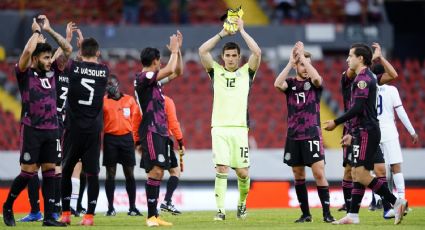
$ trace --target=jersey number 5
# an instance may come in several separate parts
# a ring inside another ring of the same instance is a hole
[[[87,101],[83,100],[79,100],[78,103],[84,105],[92,105],[92,103],[94,95],[94,88],[90,85],[88,84],[94,84],[95,82],[95,80],[93,79],[82,78],[81,81],[81,85],[86,88],[90,92],[89,99]]]

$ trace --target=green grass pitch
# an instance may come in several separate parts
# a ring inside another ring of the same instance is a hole
[[[161,216],[163,219],[171,222],[175,225],[171,227],[159,227],[163,229],[167,228],[174,229],[194,229],[198,230],[211,229],[277,229],[369,229],[380,229],[384,228],[393,229],[425,229],[425,207],[413,207],[413,210],[405,217],[400,225],[394,226],[393,219],[385,221],[382,217],[382,211],[369,212],[366,208],[362,208],[360,214],[360,225],[336,226],[322,222],[321,209],[316,208],[311,210],[313,217],[313,223],[296,224],[292,222],[300,216],[300,210],[295,208],[289,209],[260,209],[248,210],[248,216],[246,220],[236,220],[236,211],[228,211],[226,214],[226,220],[222,222],[217,222],[213,221],[215,211],[199,211],[185,212],[179,216],[173,216],[164,212]],[[95,226],[91,227],[84,227],[78,226],[78,222],[82,219],[73,217],[71,226],[67,227],[71,229],[97,229],[101,230],[138,229],[146,229],[145,217],[130,217],[123,213],[119,213],[114,217],[106,217],[102,215],[105,213],[98,213],[95,217]],[[43,229],[40,222],[32,223],[23,223],[17,222],[16,230],[21,229]],[[338,219],[344,216],[344,213],[335,211],[337,209],[332,209],[333,216]],[[1,222],[0,229],[6,229],[5,225]],[[19,219],[23,215],[17,215],[15,219]]]

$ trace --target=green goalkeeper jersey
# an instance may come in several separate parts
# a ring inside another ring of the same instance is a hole
[[[213,68],[208,71],[208,73],[212,81],[213,87],[213,106],[211,127],[249,127],[248,102],[249,92],[255,75],[255,71],[250,70],[248,63],[233,72],[228,71],[216,62],[213,63]]]

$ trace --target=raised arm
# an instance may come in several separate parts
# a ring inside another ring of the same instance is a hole
[[[168,80],[167,82],[172,80],[183,74],[183,70],[184,66],[183,61],[181,50],[183,41],[183,36],[181,32],[177,30],[177,37],[179,46],[177,62],[177,65],[175,73],[171,75],[167,78]]]
[[[248,61],[249,68],[255,72],[258,68],[260,64],[261,58],[261,50],[260,48],[253,38],[246,32],[244,28],[244,24],[243,20],[239,18],[238,21],[238,27],[242,37],[245,41],[247,45],[251,52],[251,54]]]
[[[222,38],[229,35],[229,34],[226,30],[222,29],[219,33],[215,35],[200,46],[198,50],[202,65],[207,70],[213,69],[212,68],[214,60],[210,52],[217,44]]]
[[[305,58],[304,53],[304,44],[300,41],[296,43],[296,44],[299,61],[303,64],[314,86],[319,87],[322,85],[322,78],[315,68],[313,67],[311,63],[311,59]]]
[[[29,39],[19,59],[18,66],[20,71],[22,71],[29,67],[29,66],[31,62],[31,56],[34,51],[41,36],[41,29],[39,24],[37,23],[35,18],[33,18],[32,29],[33,34],[32,35]]]
[[[58,33],[53,30],[53,28],[51,28],[49,21],[45,15],[42,15],[38,16],[38,19],[42,20],[42,29],[49,33],[63,51],[65,57],[68,59],[72,52],[72,47],[68,41],[62,36]]]
[[[288,87],[288,83],[287,85],[286,79],[288,76],[292,68],[295,68],[295,61],[294,57],[295,47],[294,47],[291,52],[289,60],[287,64],[283,70],[281,72],[276,79],[274,83],[274,87],[281,92],[285,92]]]
[[[78,29],[73,22],[69,22],[67,25],[66,30],[66,38],[65,38],[67,42],[71,43],[73,32],[77,30]],[[56,60],[57,58],[63,54],[63,52],[62,48],[59,47],[56,51],[54,55],[53,56],[52,61]]]
[[[175,74],[177,66],[178,57],[179,47],[177,35],[173,34],[170,38],[169,48],[171,52],[171,54],[169,60],[167,64],[164,68],[160,69],[157,77],[157,81],[158,81],[173,74]]]
[[[394,68],[382,54],[381,48],[379,44],[380,43],[374,43],[373,42],[372,47],[375,48],[372,59],[372,61],[380,62],[383,66],[385,70],[385,73],[383,74],[379,83],[381,85],[388,83],[392,81],[399,76]]]

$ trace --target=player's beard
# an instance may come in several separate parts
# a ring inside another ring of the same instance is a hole
[[[50,70],[48,69],[47,69],[46,65],[42,63],[39,61],[37,65],[37,67],[40,71],[44,73]]]

